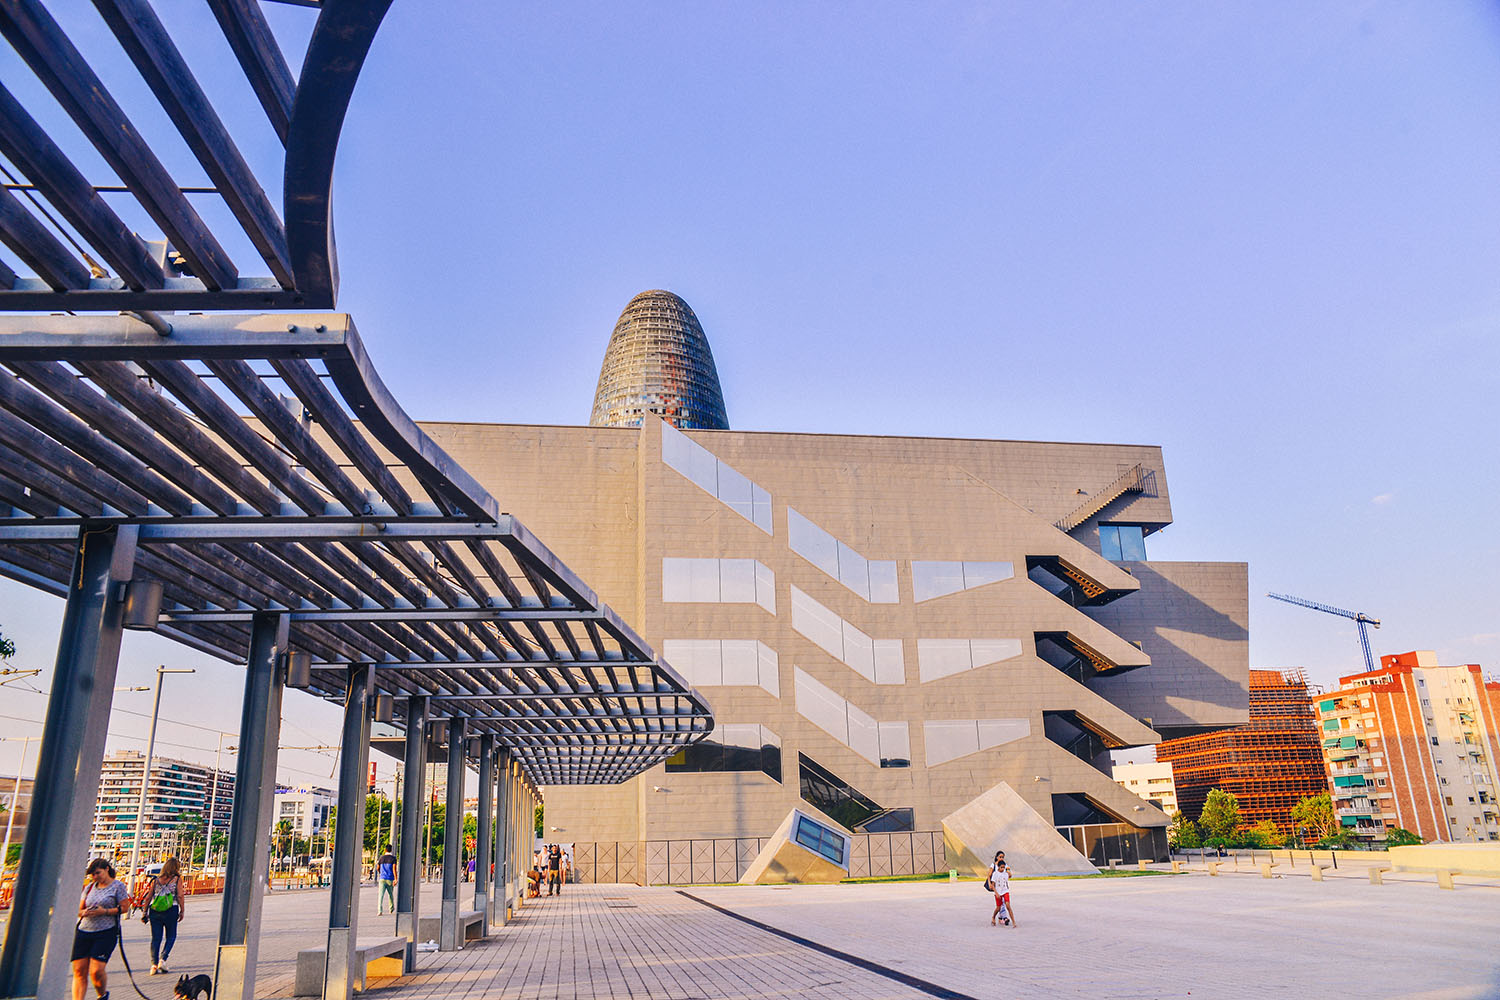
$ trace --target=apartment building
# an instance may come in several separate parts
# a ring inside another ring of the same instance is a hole
[[[1496,719],[1500,708],[1500,683],[1483,679],[1480,665],[1440,666],[1432,650],[1382,656],[1379,670],[1341,677],[1339,688],[1320,698],[1317,707],[1323,739],[1323,755],[1336,811],[1342,824],[1362,841],[1382,841],[1391,827],[1403,827],[1429,841],[1500,841],[1500,780],[1495,761],[1500,742]]]
[[[1173,765],[1169,762],[1150,762],[1152,763],[1114,764],[1111,771],[1113,779],[1133,794],[1150,801],[1170,817],[1178,811],[1178,805],[1173,772]]]
[[[211,808],[214,832],[228,833],[235,774],[190,762],[153,755],[146,793],[141,845],[143,851],[173,851],[189,836],[205,837]],[[107,755],[101,765],[101,778],[91,842],[91,852],[107,856],[132,851],[145,767],[144,755],[136,751],[121,751]]]

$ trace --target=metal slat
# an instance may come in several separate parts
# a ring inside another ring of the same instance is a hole
[[[208,0],[208,4],[279,139],[286,145],[292,106],[296,86],[286,61],[256,0]]]
[[[165,284],[164,272],[140,238],[114,212],[56,144],[5,87],[0,84],[0,152],[4,153],[102,259],[134,290],[159,289]],[[54,239],[51,250],[39,246],[37,252],[44,252],[49,270],[62,270],[62,287],[40,269],[36,272],[56,291],[86,289],[91,273]]]
[[[9,0],[0,7],[0,30],[91,142],[192,267],[193,273],[213,289],[234,288],[239,276],[232,262],[167,171],[76,48],[38,0]]]
[[[286,289],[294,288],[284,229],[273,206],[159,19],[146,0],[95,0],[95,5],[167,113],[278,282]]]
[[[0,239],[53,290],[61,292],[82,288],[88,284],[90,273],[54,235],[7,189],[0,189]],[[7,290],[14,285],[16,279],[13,271],[7,281]]]

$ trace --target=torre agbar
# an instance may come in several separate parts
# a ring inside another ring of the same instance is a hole
[[[541,533],[711,704],[718,725],[710,739],[622,785],[546,788],[545,839],[573,843],[585,879],[597,857],[597,880],[731,881],[794,807],[832,820],[855,835],[856,850],[887,851],[892,869],[944,870],[943,831],[959,811],[983,803],[990,824],[1091,859],[1165,857],[1167,815],[1110,780],[1109,751],[1247,722],[1247,569],[1244,563],[1147,561],[1149,538],[1173,520],[1161,450],[1151,446],[679,429],[647,404],[637,426],[422,425],[437,443],[496,492],[501,504]],[[596,418],[621,336],[618,327],[609,349]]]

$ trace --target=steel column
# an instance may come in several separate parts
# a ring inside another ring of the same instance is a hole
[[[70,952],[98,788],[122,634],[122,587],[133,575],[138,530],[133,525],[83,530],[75,552],[34,784],[45,793],[34,796],[0,963],[0,997],[70,996]]]
[[[262,900],[266,890],[284,681],[280,654],[287,650],[289,623],[286,613],[262,612],[253,619],[242,706],[239,749],[228,834],[229,838],[214,979],[218,1000],[253,1000]]]
[[[509,824],[513,813],[509,800],[510,790],[510,764],[508,752],[503,748],[496,751],[497,803],[497,830],[496,865],[492,903],[500,924],[507,922],[511,896],[510,885],[512,837]]]
[[[483,914],[480,924],[480,936],[487,936],[493,914],[490,867],[493,859],[494,763],[494,735],[486,733],[479,737],[479,759],[477,821],[475,857],[474,908]]]
[[[458,891],[459,878],[463,865],[463,844],[462,839],[464,784],[466,771],[465,748],[466,719],[454,718],[448,721],[448,745],[445,829],[443,851],[439,951],[462,950],[464,932],[458,921],[459,908]]]
[[[415,970],[417,961],[418,921],[420,906],[422,832],[426,793],[428,702],[427,696],[415,696],[409,699],[407,706],[404,769],[406,783],[403,789],[401,828],[398,851],[396,932],[407,940],[405,966],[408,972]]]
[[[324,1000],[350,1000],[359,970],[353,969],[358,917],[358,893],[361,877],[365,809],[367,792],[371,701],[374,667],[369,664],[351,666],[348,675],[339,764],[338,801],[334,835],[334,859],[331,878],[330,909],[323,993]]]

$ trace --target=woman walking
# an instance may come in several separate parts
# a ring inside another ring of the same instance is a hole
[[[991,920],[992,925],[996,925],[998,920],[1012,927],[1016,927],[1009,891],[1010,870],[1005,861],[1004,851],[997,851],[986,885],[995,895],[995,908]]]
[[[108,1000],[106,967],[119,938],[118,926],[121,915],[128,911],[130,896],[128,886],[115,878],[115,871],[107,859],[97,858],[89,863],[86,872],[87,877],[78,912],[79,919],[71,952],[73,979],[72,1000],[84,1000],[86,985],[91,979],[98,1000]]]
[[[185,915],[179,860],[170,856],[163,865],[159,874],[152,879],[147,892],[146,914],[151,930],[152,975],[168,973],[167,959],[176,941],[178,924]]]

